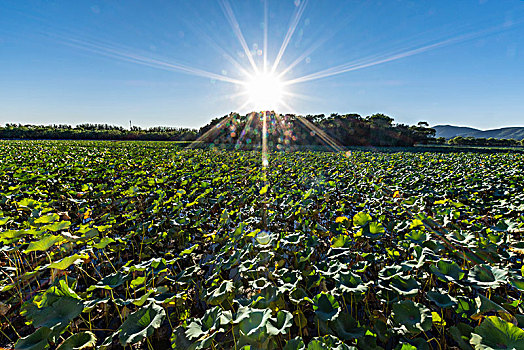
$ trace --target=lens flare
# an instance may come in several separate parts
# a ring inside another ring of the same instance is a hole
[[[249,78],[244,84],[246,93],[248,97],[250,105],[259,110],[276,110],[280,105],[285,92],[283,83],[276,74],[268,73],[262,73],[256,74]]]

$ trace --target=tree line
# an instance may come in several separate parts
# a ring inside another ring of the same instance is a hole
[[[438,144],[486,146],[524,146],[524,140],[463,137],[456,137],[452,139],[435,138],[436,131],[423,121],[415,125],[395,123],[393,118],[381,113],[365,116],[353,113],[349,114],[341,114],[333,113],[329,115],[321,114],[303,116],[294,114],[279,115],[273,112],[265,112],[269,146],[290,148],[294,145],[381,146],[394,147],[408,147],[418,144]],[[214,119],[199,129],[159,126],[143,129],[138,126],[132,126],[128,129],[116,125],[86,123],[73,126],[64,124],[42,125],[26,125],[10,123],[0,128],[0,139],[56,139],[91,140],[147,140],[170,141],[201,141],[205,143],[226,144],[234,144],[237,148],[258,146],[261,142],[261,134],[264,122],[264,114],[253,112],[245,115],[234,113]]]
[[[457,145],[480,146],[493,146],[491,147],[500,146],[507,147],[524,146],[524,139],[519,141],[514,139],[501,139],[490,137],[492,138],[484,138],[466,137],[458,136],[448,140],[441,140],[444,138],[438,138],[437,141],[438,142],[446,143],[452,145]]]
[[[160,126],[143,129],[137,126],[132,126],[129,130],[119,126],[104,124],[80,124],[74,127],[70,125],[27,125],[8,123],[4,127],[0,127],[0,138],[7,139],[60,139],[83,140],[147,140],[170,141],[192,141],[196,139],[198,130],[187,128],[164,127]]]
[[[266,115],[266,121],[269,146],[290,148],[294,145],[360,146],[383,146],[404,147],[416,144],[426,144],[434,142],[435,132],[427,123],[421,122],[413,126],[393,123],[394,119],[384,114],[375,114],[364,117],[358,114],[340,114],[334,113],[328,116],[324,114],[302,116],[293,114],[280,115],[270,111]],[[234,113],[220,118],[216,118],[199,130],[200,140],[220,144],[234,144],[239,148],[260,145],[264,119],[263,114],[254,112],[244,116]]]

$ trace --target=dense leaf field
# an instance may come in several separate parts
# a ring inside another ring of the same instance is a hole
[[[270,154],[267,172],[262,171],[260,152],[184,150],[170,143],[10,141],[0,143],[0,346],[18,349],[108,349],[133,348],[156,349],[243,348],[260,349],[399,348],[524,349],[523,263],[524,249],[524,154],[511,154],[354,152],[350,153],[286,152]]]

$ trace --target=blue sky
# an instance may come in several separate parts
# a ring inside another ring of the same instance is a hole
[[[224,10],[230,7],[257,66],[262,68],[264,53],[264,30],[267,17],[267,60],[272,64],[294,19],[299,19],[276,71],[280,72],[300,57],[304,58],[282,78],[299,81],[286,89],[294,95],[286,98],[280,111],[303,114],[356,113],[364,115],[380,112],[394,117],[396,122],[412,124],[424,120],[432,125],[447,124],[471,126],[483,129],[510,126],[524,126],[524,0],[365,1],[311,0],[307,2],[280,0],[228,0],[114,1],[2,0],[0,4],[0,124],[11,122],[42,124],[58,123],[73,124],[88,122],[128,126],[130,121],[143,127],[158,125],[200,127],[213,118],[238,110],[245,103],[245,96],[238,96],[242,88],[225,80],[246,80],[233,60],[246,69],[253,70]],[[327,70],[334,75],[317,74],[318,79],[301,82],[299,78]],[[344,73],[342,68],[351,66],[355,68]],[[239,112],[247,112],[250,108],[246,106]]]

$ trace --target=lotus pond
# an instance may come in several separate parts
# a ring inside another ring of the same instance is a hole
[[[260,152],[183,149],[171,143],[39,141],[1,141],[0,152],[0,346],[18,349],[204,349],[443,349],[447,348],[474,349],[524,348],[524,267],[524,154],[369,152],[336,153],[320,152],[271,152],[267,170],[262,170]]]

